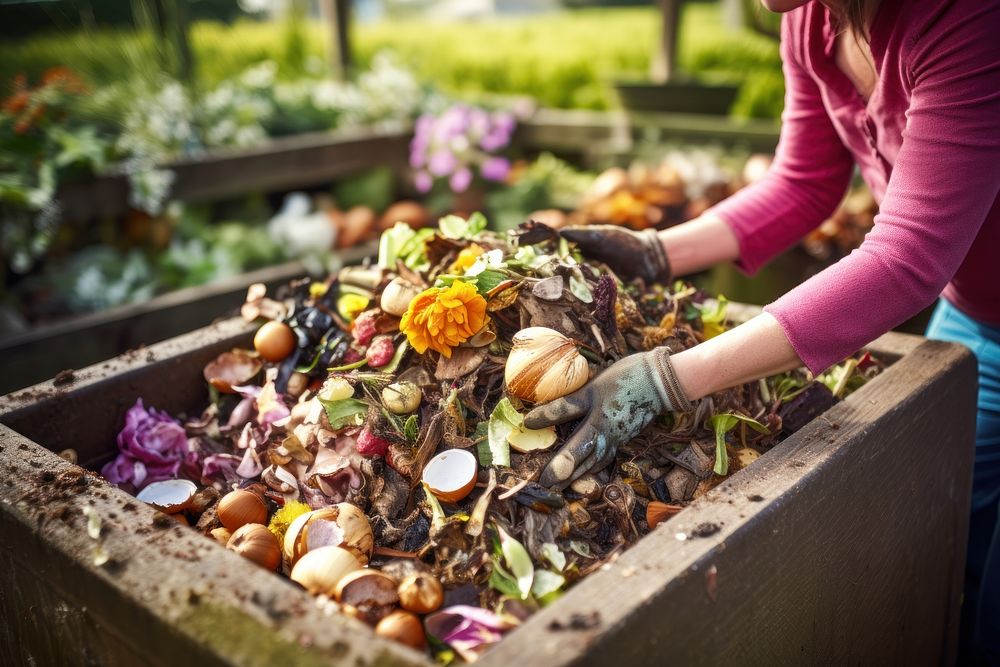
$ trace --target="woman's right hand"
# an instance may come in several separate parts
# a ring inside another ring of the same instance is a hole
[[[622,279],[641,278],[648,283],[654,282],[667,283],[672,277],[669,261],[663,246],[655,230],[650,229],[637,232],[615,225],[568,226],[560,231],[560,235],[577,245],[584,256],[606,264]]]

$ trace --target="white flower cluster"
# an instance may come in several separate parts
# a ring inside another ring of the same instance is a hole
[[[250,147],[264,142],[276,127],[279,134],[304,129],[328,129],[345,126],[402,124],[418,115],[429,98],[414,76],[385,52],[375,56],[370,70],[362,73],[354,83],[315,78],[286,83],[277,81],[278,65],[272,61],[264,61],[246,70],[239,76],[223,82],[197,99],[193,99],[181,83],[169,79],[156,90],[140,91],[132,96],[135,101],[124,122],[124,129],[117,142],[117,150],[128,157],[125,168],[131,183],[130,204],[155,215],[161,211],[173,181],[173,173],[153,166],[177,155],[194,155],[206,149],[221,147]]]

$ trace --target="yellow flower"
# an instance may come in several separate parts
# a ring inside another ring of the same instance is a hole
[[[460,251],[456,259],[449,267],[449,273],[454,274],[461,274],[475,263],[478,257],[486,251],[481,246],[473,243]]]
[[[400,323],[400,330],[405,333],[410,343],[417,352],[423,354],[429,347],[450,358],[452,348],[469,339],[482,328],[486,320],[486,302],[473,285],[456,280],[449,288],[430,288],[417,295],[411,302]]]

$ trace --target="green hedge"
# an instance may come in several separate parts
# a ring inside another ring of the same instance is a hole
[[[616,105],[611,83],[617,79],[645,79],[658,37],[658,18],[654,7],[639,8],[589,9],[553,14],[464,23],[443,23],[403,20],[356,26],[353,37],[358,65],[364,67],[378,50],[391,49],[422,78],[458,94],[492,93],[535,96],[543,105],[566,108],[606,109]],[[743,115],[774,117],[781,108],[780,73],[776,42],[746,30],[724,29],[717,4],[694,3],[685,6],[680,48],[680,69],[707,79],[745,84],[735,111]],[[274,59],[286,75],[323,66],[323,29],[314,23],[290,31],[286,25],[244,21],[231,25],[203,22],[194,25],[191,36],[200,81],[207,86],[235,75],[261,59]],[[5,81],[22,71],[36,76],[52,65],[68,64],[98,85],[149,72],[156,60],[154,40],[127,30],[41,36],[0,45],[0,76]]]

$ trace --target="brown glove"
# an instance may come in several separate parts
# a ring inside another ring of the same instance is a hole
[[[585,257],[606,263],[619,277],[626,279],[641,278],[647,282],[668,282],[672,277],[668,257],[654,229],[649,229],[638,232],[614,225],[570,226],[560,231],[561,236],[577,244],[581,252]]]

